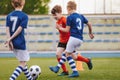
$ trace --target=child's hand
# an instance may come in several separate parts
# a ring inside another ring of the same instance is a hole
[[[94,37],[94,36],[91,32],[91,35],[89,32],[89,36],[92,40]]]
[[[9,47],[9,43],[10,43],[9,39],[4,43],[5,47]]]
[[[58,31],[61,27],[61,25],[57,24],[56,25],[56,29],[58,29]]]
[[[9,50],[13,50],[13,45],[11,41],[10,40],[9,38],[4,44],[6,45],[4,46],[9,48]]]
[[[9,50],[13,50],[13,48],[14,50],[13,45],[11,41],[9,45]]]

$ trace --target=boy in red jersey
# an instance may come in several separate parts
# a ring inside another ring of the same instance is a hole
[[[63,53],[66,48],[67,43],[70,36],[70,32],[64,32],[60,30],[58,30],[59,32],[59,42],[57,48],[56,55],[58,62],[59,62],[61,58],[61,54]],[[57,5],[53,7],[51,11],[52,14],[55,20],[57,20],[56,23],[56,27],[59,26],[63,27],[64,29],[66,26],[66,17],[65,17],[60,13],[62,13],[62,9],[61,6]],[[62,67],[63,72],[60,74],[59,75],[59,76],[68,75],[68,70],[66,68],[65,64],[63,64]]]

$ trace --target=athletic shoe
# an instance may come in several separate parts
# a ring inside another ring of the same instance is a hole
[[[58,74],[58,76],[62,76],[69,75],[68,70],[67,72],[63,71],[62,73]]]
[[[93,67],[91,59],[89,59],[89,63],[88,61],[87,65],[90,71],[91,70],[92,70]]]
[[[74,72],[68,76],[69,78],[78,77],[79,77],[79,73],[76,71]]]
[[[57,66],[54,67],[50,66],[49,68],[52,72],[57,73],[59,71],[59,67]]]

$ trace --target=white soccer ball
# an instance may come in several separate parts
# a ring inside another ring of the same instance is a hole
[[[37,65],[32,65],[29,69],[30,75],[34,78],[38,77],[41,73],[41,68]]]

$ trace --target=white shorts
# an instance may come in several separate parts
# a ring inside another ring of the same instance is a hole
[[[65,51],[71,53],[74,51],[76,51],[76,48],[80,47],[82,45],[83,41],[77,38],[73,37],[70,36],[69,40],[68,41],[67,46]]]
[[[13,50],[13,52],[18,60],[21,61],[29,61],[30,57],[28,51],[26,50],[20,50],[17,49]]]

